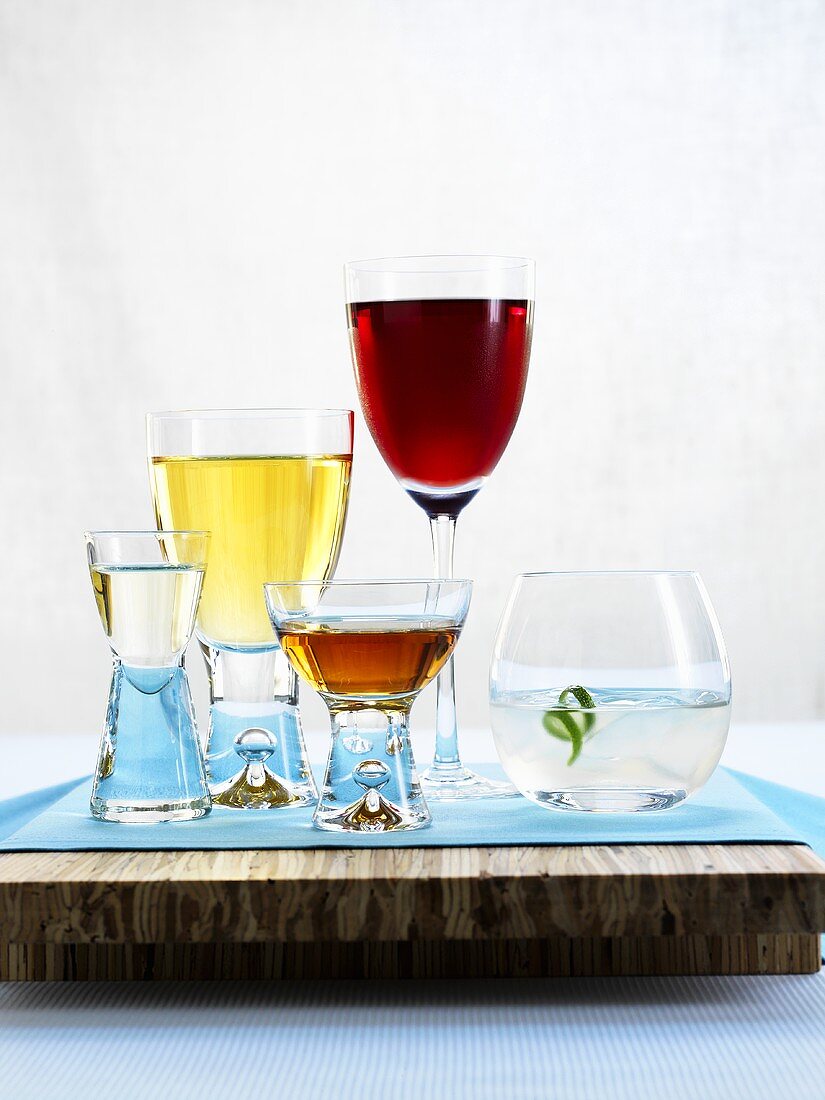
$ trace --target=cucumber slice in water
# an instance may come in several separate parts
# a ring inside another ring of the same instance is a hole
[[[567,762],[568,766],[572,765],[578,758],[581,753],[586,735],[591,729],[597,718],[592,712],[595,707],[594,700],[588,691],[580,685],[569,685],[559,695],[559,703],[564,704],[571,696],[583,710],[578,710],[568,707],[562,707],[546,711],[542,718],[543,727],[550,735],[571,745],[571,752]]]

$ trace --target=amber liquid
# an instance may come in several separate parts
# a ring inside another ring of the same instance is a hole
[[[371,701],[380,710],[381,700],[393,700],[414,695],[435,677],[451,653],[458,639],[459,631],[456,627],[432,625],[404,628],[338,629],[304,624],[286,624],[279,632],[280,644],[296,671],[316,690],[324,694]]]

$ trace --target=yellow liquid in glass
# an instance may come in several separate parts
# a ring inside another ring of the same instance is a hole
[[[193,630],[196,607],[204,573],[202,567],[165,564],[144,564],[140,565],[90,565],[90,573],[99,614],[111,647],[124,664],[135,667],[164,667],[176,664],[187,644]]]
[[[335,571],[347,509],[351,464],[350,456],[307,456],[256,457],[155,457],[150,462],[156,518],[160,529],[203,530],[212,532],[198,619],[198,631],[206,640],[225,646],[254,647],[275,645],[275,637],[266,608],[262,585],[270,581],[326,579]]]

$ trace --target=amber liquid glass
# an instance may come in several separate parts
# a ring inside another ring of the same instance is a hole
[[[436,675],[453,649],[458,638],[458,630],[443,628],[395,630],[326,630],[285,627],[279,635],[280,646],[296,670],[318,692],[334,695],[356,695],[360,698],[375,696],[378,700],[416,694]]]
[[[422,828],[431,820],[415,769],[409,726],[409,714],[416,697],[447,662],[459,638],[470,600],[471,582],[458,580],[412,580],[408,581],[351,581],[265,585],[268,609],[281,646],[296,672],[325,700],[331,716],[332,738],[323,787],[313,820],[317,828],[333,831],[381,831]]]

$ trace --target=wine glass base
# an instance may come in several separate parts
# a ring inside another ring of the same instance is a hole
[[[433,766],[423,773],[420,780],[422,792],[427,802],[448,801],[457,801],[517,797],[519,793],[515,786],[506,781],[488,779],[460,765],[453,768],[440,768]]]

